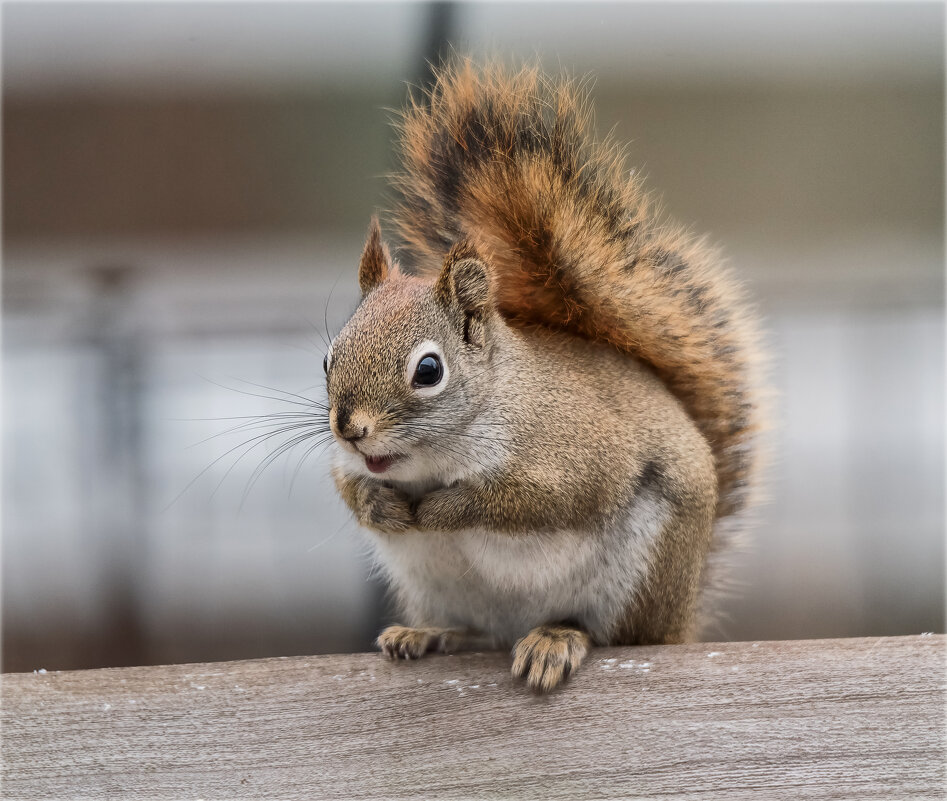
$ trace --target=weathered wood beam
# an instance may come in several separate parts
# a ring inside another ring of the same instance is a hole
[[[639,798],[675,794],[698,799],[941,799],[945,790],[945,637],[938,634],[893,638],[714,644],[596,650],[562,691],[538,698],[509,676],[509,656],[493,653],[434,656],[418,662],[391,663],[376,654],[284,658],[225,663],[8,675],[2,676],[2,794],[4,799],[201,798],[359,799],[364,798]]]

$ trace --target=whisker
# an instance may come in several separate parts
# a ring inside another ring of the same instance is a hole
[[[293,424],[267,434],[259,435],[243,443],[245,445],[250,442],[253,442],[230,466],[218,483],[211,496],[212,498],[236,467],[254,448],[265,443],[274,437],[308,427],[304,424]],[[253,440],[259,440],[254,443]]]
[[[307,549],[305,553],[311,553],[326,544],[337,536],[349,525],[354,521],[350,519],[344,521],[336,530],[335,532],[316,544]]]
[[[308,422],[309,415],[300,414],[296,415],[287,415],[281,419],[272,422],[252,421],[246,422],[236,426],[231,427],[220,432],[216,433],[185,447],[186,451],[217,438],[242,431],[248,431],[264,429],[274,426],[282,425],[289,420],[294,420],[301,423]],[[322,421],[317,419],[313,421],[313,425]],[[329,430],[327,426],[324,430],[327,434]]]
[[[489,535],[489,532],[485,531],[483,545],[476,559],[472,562],[470,564],[467,569],[460,577],[462,579],[482,560],[487,548]]]
[[[334,435],[330,434],[312,445],[304,452],[297,464],[292,477],[289,488],[289,496],[291,497],[295,483],[303,465],[315,449],[322,447],[319,456],[325,451],[326,447],[334,441]]]
[[[269,413],[263,414],[221,417],[205,418],[166,418],[166,421],[173,422],[216,422],[238,420],[246,420],[266,418],[270,418],[284,415],[291,416],[304,416],[308,413],[298,412],[281,412],[277,413]]]
[[[346,269],[340,269],[327,297],[326,303],[324,309],[324,323],[326,336],[329,340],[330,344],[333,339],[329,330],[328,321],[328,309],[333,293]],[[327,348],[331,346],[328,344]]]
[[[204,475],[224,459],[235,451],[248,445],[250,446],[230,467],[224,477],[225,478],[241,459],[260,442],[299,427],[299,423],[275,431],[257,435],[231,448],[216,458],[196,475],[175,497],[161,512],[166,512],[179,501],[182,496]],[[224,479],[221,480],[211,497],[219,488]]]
[[[252,386],[269,391],[278,393],[296,398],[309,404],[321,408],[327,408],[322,402],[296,393],[272,387],[243,379],[233,379]]]
[[[325,348],[327,351],[331,344],[326,338],[313,321],[307,317],[303,317],[303,318],[309,327],[312,328],[313,332],[317,334],[323,342]],[[317,344],[313,342],[314,346]]]
[[[324,406],[311,401],[304,403],[274,396],[250,392],[222,384],[205,377],[202,378],[204,380],[220,388],[249,396],[310,408],[321,408],[325,410]],[[278,392],[281,390],[272,390]]]
[[[314,436],[311,432],[307,431],[293,437],[289,440],[279,445],[274,452],[264,458],[251,475],[243,494],[239,508],[242,509],[250,492],[259,479],[270,465],[283,454],[289,452],[297,445],[309,439]]]

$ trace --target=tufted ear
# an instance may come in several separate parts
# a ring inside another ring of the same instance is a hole
[[[490,287],[486,264],[472,244],[465,240],[455,244],[447,255],[435,287],[436,296],[446,304],[456,303],[466,315],[482,316],[486,312],[490,302]]]
[[[365,247],[360,260],[358,278],[360,287],[363,295],[367,294],[386,279],[391,269],[391,258],[388,248],[382,240],[381,230],[377,217],[373,216],[370,223],[368,236]]]
[[[469,242],[463,241],[454,245],[446,257],[439,277],[435,285],[435,297],[448,308],[459,309],[462,315],[462,334],[465,341],[475,347],[483,347],[486,343],[488,332],[487,320],[491,306],[490,283],[486,264],[477,251]]]

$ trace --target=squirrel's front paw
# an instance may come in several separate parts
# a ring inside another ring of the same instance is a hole
[[[360,485],[355,494],[355,509],[358,522],[365,527],[384,533],[391,534],[402,533],[415,525],[415,519],[407,496],[397,490],[374,481],[369,481]]]
[[[585,632],[572,627],[550,625],[537,627],[515,644],[513,651],[514,662],[512,668],[513,675],[517,677],[525,677],[529,687],[541,693],[554,689],[572,673],[576,671],[583,660],[591,644],[590,636]]]

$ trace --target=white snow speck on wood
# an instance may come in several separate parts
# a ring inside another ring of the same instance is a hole
[[[707,654],[707,658],[712,658],[720,655],[720,652],[712,651]]]
[[[46,674],[47,670],[43,668],[39,668],[41,669],[35,670],[32,672],[35,674]]]
[[[454,685],[459,684],[459,680],[453,679],[455,680],[447,680],[445,683],[449,685]]]

